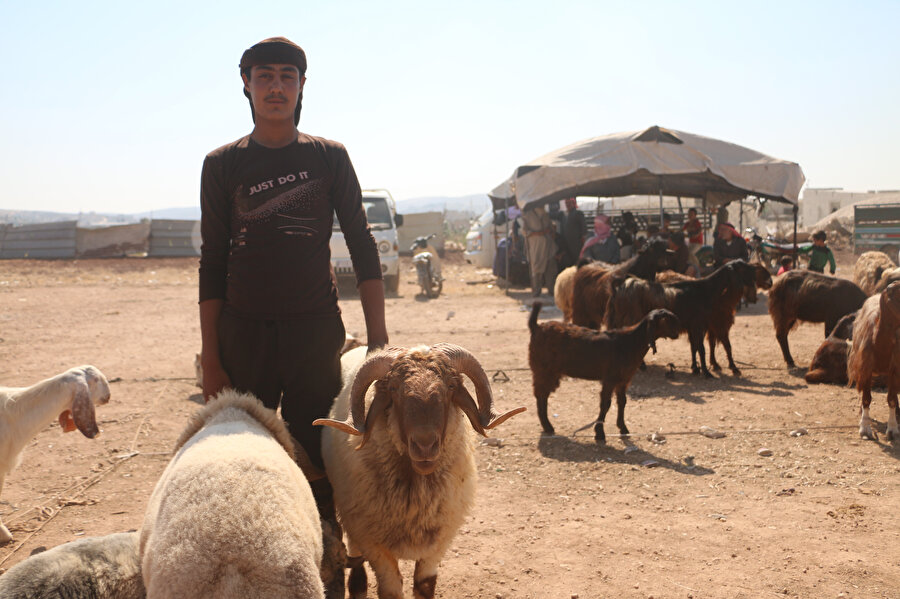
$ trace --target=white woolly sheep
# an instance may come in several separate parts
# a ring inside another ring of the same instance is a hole
[[[144,599],[145,593],[141,577],[137,531],[77,540],[34,555],[16,565],[0,577],[0,596],[4,599],[75,598],[120,599]]]
[[[498,415],[494,412],[489,382],[482,367],[471,353],[457,346],[440,344],[406,349],[390,348],[365,359],[366,348],[355,349],[341,357],[343,386],[328,419],[319,419],[313,423],[336,428],[323,431],[323,457],[334,491],[335,507],[348,538],[348,554],[365,557],[376,574],[379,599],[401,599],[403,595],[398,559],[416,560],[413,585],[415,598],[433,598],[439,564],[474,501],[477,474],[473,445],[466,421],[481,435],[526,408],[520,408]],[[348,585],[351,597],[365,596],[367,585],[365,571],[361,565],[352,568]],[[477,405],[463,384],[462,375],[468,376],[475,385]]]
[[[78,429],[88,438],[94,438],[99,432],[95,417],[94,404],[100,405],[109,402],[110,392],[106,377],[96,368],[88,365],[72,369],[28,387],[0,387],[0,492],[6,476],[19,464],[22,450],[35,435],[57,418],[65,433]],[[12,537],[8,529],[0,521],[0,544],[10,541]]]
[[[554,301],[556,305],[563,313],[563,322],[567,323],[571,321],[572,311],[572,295],[574,287],[574,280],[577,266],[569,266],[557,275],[554,287]]]
[[[900,440],[900,407],[897,402],[900,389],[900,283],[892,283],[885,291],[866,300],[855,319],[852,335],[852,341],[847,363],[847,371],[850,384],[855,385],[861,394],[860,421],[859,433],[863,438],[876,439],[869,414],[874,376],[881,374],[887,376],[887,399],[889,414],[886,436],[888,440]]]
[[[869,296],[876,292],[876,288],[884,272],[892,269],[896,266],[890,257],[882,251],[868,251],[860,255],[857,259],[854,265],[854,270],[853,281]]]
[[[175,454],[151,494],[140,535],[141,568],[148,599],[267,597],[265,598],[325,597],[319,569],[322,557],[322,529],[310,485],[294,461],[292,439],[281,419],[253,396],[226,389],[195,415],[176,443]]]

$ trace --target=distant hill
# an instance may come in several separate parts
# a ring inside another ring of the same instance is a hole
[[[36,224],[77,220],[79,227],[89,228],[134,223],[146,218],[182,220],[200,220],[200,207],[178,207],[131,214],[101,213],[92,212],[72,213],[51,212],[47,211],[12,210],[0,209],[0,223],[18,225]]]
[[[481,214],[491,206],[490,201],[486,194],[476,194],[458,197],[425,197],[397,200],[397,209],[399,213],[442,212],[446,211],[463,212],[475,216]]]

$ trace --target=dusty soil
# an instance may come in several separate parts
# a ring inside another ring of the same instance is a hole
[[[491,598],[650,597],[900,597],[900,558],[898,553],[900,448],[857,438],[857,393],[837,386],[807,386],[799,373],[785,370],[762,295],[759,303],[739,313],[731,338],[743,377],[724,374],[711,381],[690,375],[687,340],[661,341],[647,371],[635,376],[625,417],[633,435],[630,441],[612,436],[607,447],[595,446],[590,430],[568,437],[597,416],[599,383],[568,379],[549,400],[558,437],[541,437],[527,365],[527,291],[497,289],[488,270],[476,270],[451,253],[445,263],[445,293],[431,302],[415,297],[414,274],[405,263],[399,296],[386,300],[391,342],[405,345],[449,340],[471,349],[495,378],[494,391],[501,410],[524,404],[530,410],[497,429],[502,446],[478,444],[479,488],[477,505],[444,560],[438,578],[438,596]],[[35,550],[81,538],[138,528],[151,491],[186,420],[202,401],[194,384],[193,357],[199,346],[195,259],[132,259],[65,262],[0,261],[0,384],[21,387],[85,362],[99,367],[112,381],[112,401],[98,410],[103,434],[93,442],[76,433],[64,435],[54,422],[27,447],[21,466],[8,477],[0,501],[0,515],[16,539],[0,549],[0,569],[11,567]],[[803,325],[789,338],[798,364],[807,364],[822,338],[822,326]],[[364,335],[362,313],[356,297],[341,300],[347,330]],[[882,434],[887,411],[883,392],[876,394],[872,413]],[[705,424],[728,434],[714,440],[695,434]],[[844,255],[838,274],[852,272],[852,264]],[[647,439],[653,431],[665,435],[664,445]],[[790,430],[807,427],[807,436],[791,437]],[[616,432],[612,416],[607,419],[607,434]],[[770,458],[757,455],[761,447],[772,450]],[[542,317],[561,317],[551,306]]]

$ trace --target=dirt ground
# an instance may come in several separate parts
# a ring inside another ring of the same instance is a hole
[[[440,298],[428,301],[415,297],[414,274],[405,261],[399,296],[386,300],[391,342],[403,345],[449,341],[473,350],[491,377],[499,410],[525,404],[528,410],[495,430],[501,446],[478,444],[479,486],[477,504],[439,568],[437,595],[444,598],[755,597],[900,597],[900,502],[900,448],[882,440],[887,411],[884,392],[876,393],[871,412],[882,441],[862,441],[857,434],[857,394],[836,386],[807,386],[800,371],[785,370],[764,298],[739,314],[731,337],[742,378],[723,374],[709,381],[691,375],[687,340],[660,340],[658,355],[648,355],[649,369],[635,376],[625,414],[632,440],[611,437],[608,446],[597,447],[589,430],[568,436],[597,417],[599,383],[567,379],[549,401],[558,437],[541,437],[527,363],[529,292],[497,289],[489,272],[464,264],[459,254],[450,254],[443,270],[448,280]],[[139,528],[150,493],[185,422],[202,401],[194,381],[193,359],[200,339],[196,302],[196,259],[131,259],[115,260],[0,262],[0,385],[25,386],[86,362],[99,367],[111,380],[112,400],[97,410],[103,433],[93,441],[51,425],[28,444],[21,466],[7,478],[0,501],[0,516],[16,539],[0,549],[0,569],[7,569],[34,551],[80,538]],[[822,338],[822,326],[802,325],[789,337],[797,364],[807,365]],[[361,307],[354,296],[341,300],[347,330],[365,336]],[[725,438],[713,439],[696,434],[702,425],[726,432]],[[841,256],[839,276],[852,273],[852,257]],[[657,445],[647,435],[661,431],[666,441]],[[551,306],[541,317],[560,318],[560,312]],[[793,438],[789,432],[802,426],[810,434]],[[408,597],[412,567],[404,565]],[[606,434],[616,432],[611,413]]]

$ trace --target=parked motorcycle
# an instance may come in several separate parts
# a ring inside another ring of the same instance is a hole
[[[746,227],[744,236],[749,250],[751,261],[755,259],[764,265],[772,272],[778,271],[782,256],[792,256],[794,251],[793,243],[784,239],[777,239],[768,234],[765,239],[759,235],[755,227]],[[809,255],[813,245],[810,241],[797,244],[797,256],[798,264],[794,264],[795,268],[805,267],[809,260]]]
[[[413,254],[413,263],[416,267],[418,283],[422,294],[429,298],[437,298],[442,290],[443,279],[440,273],[440,261],[437,251],[427,242],[436,235],[432,234],[426,237],[417,237],[410,249]]]

